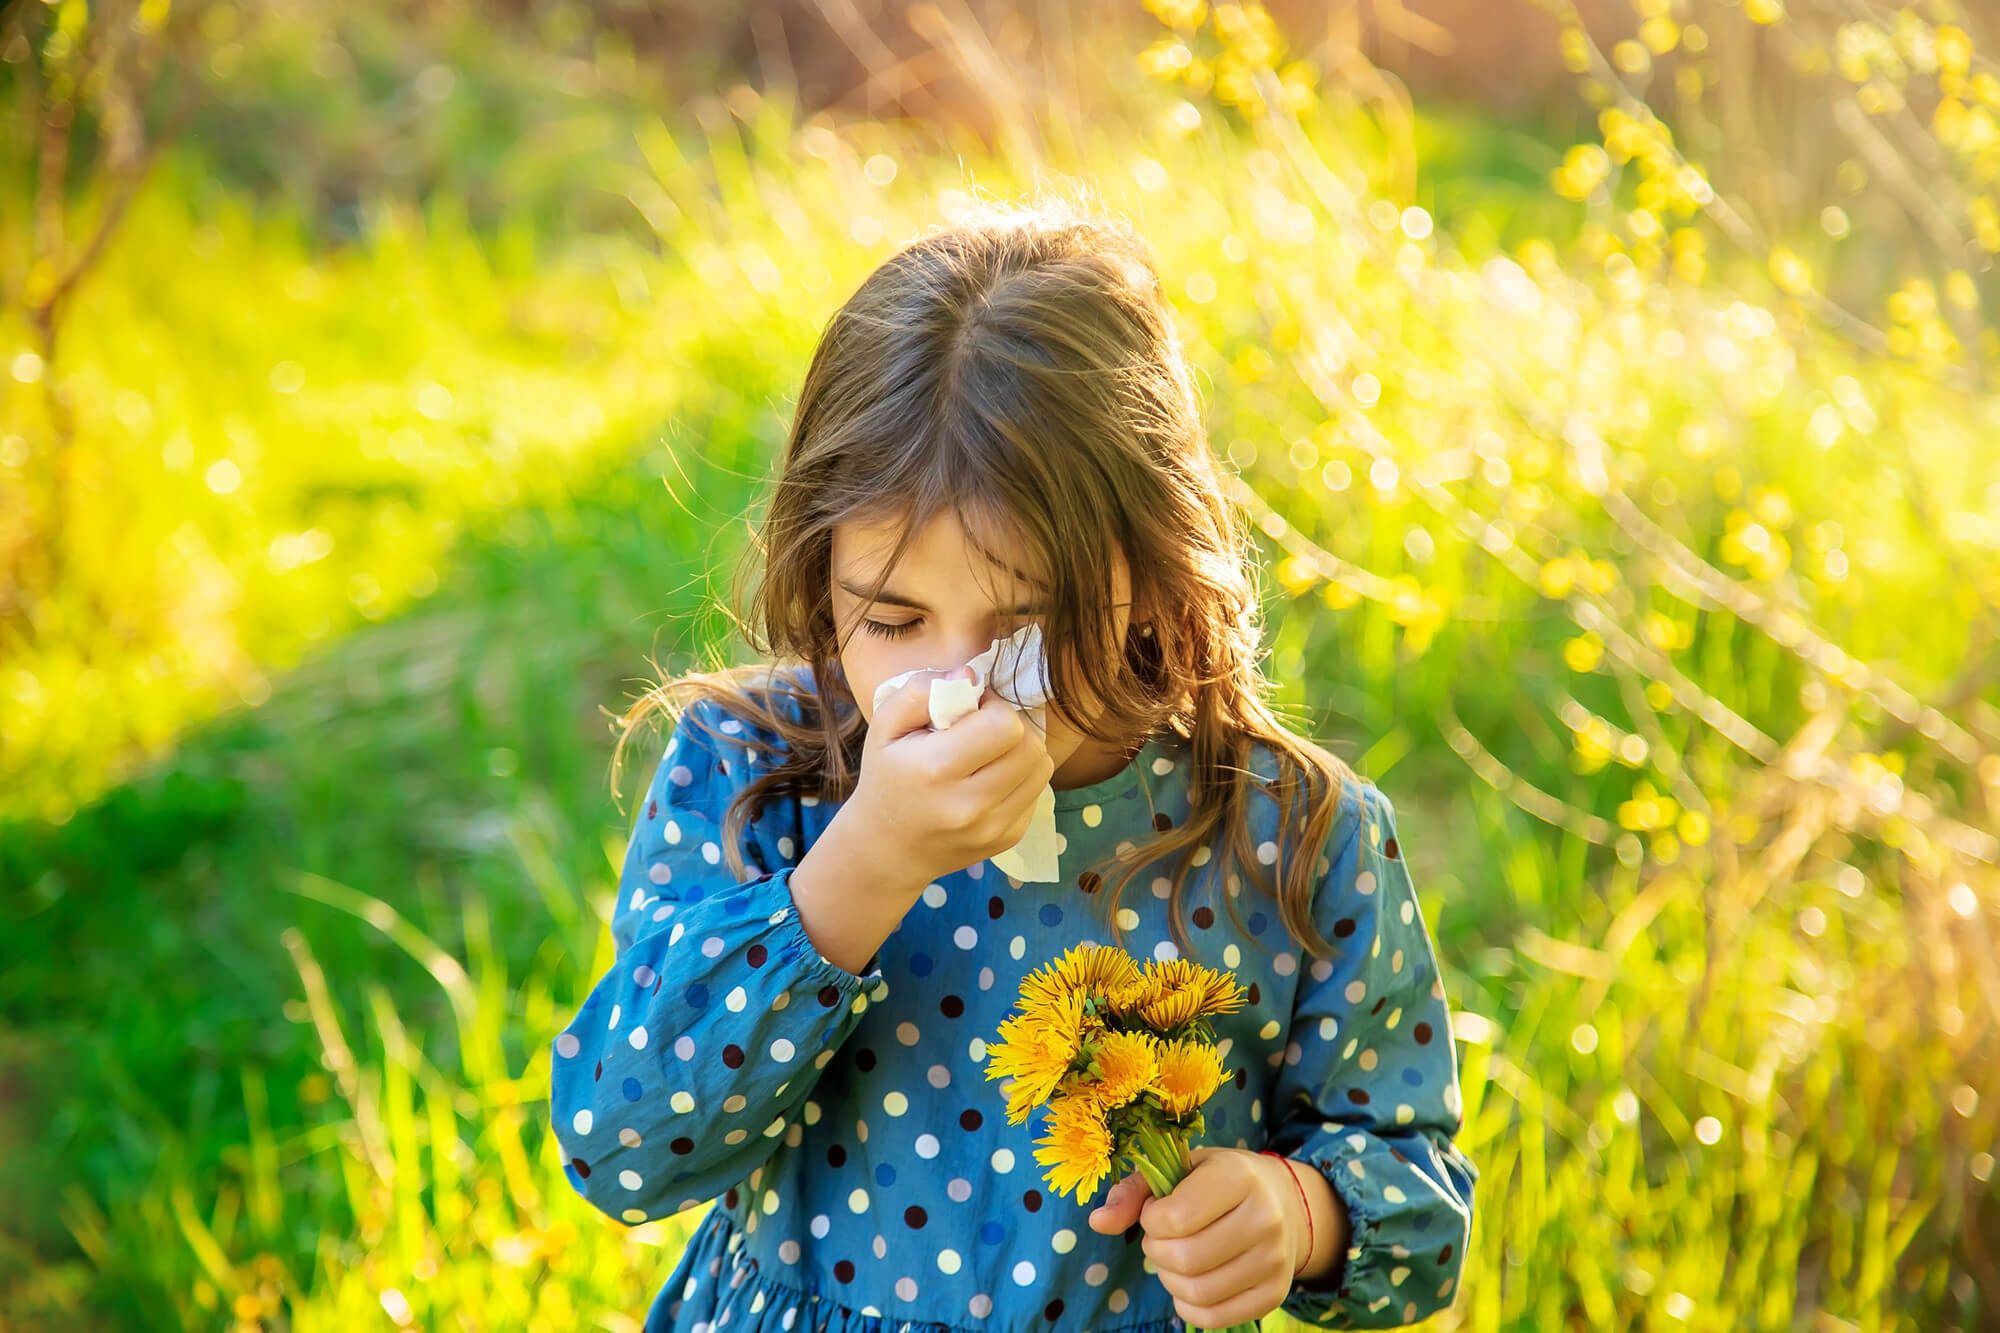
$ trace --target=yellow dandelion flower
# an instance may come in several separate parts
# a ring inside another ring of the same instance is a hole
[[[1020,1124],[1034,1106],[1046,1100],[1061,1082],[1079,1054],[1087,1030],[1093,1027],[1084,1011],[1084,995],[1073,992],[1031,1012],[1013,1015],[1001,1022],[999,1030],[1000,1041],[988,1047],[985,1072],[987,1080],[1013,1077],[1016,1081],[1009,1095],[1009,1123]]]
[[[1220,1085],[1224,1077],[1216,1047],[1204,1042],[1168,1041],[1160,1043],[1158,1054],[1158,1071],[1150,1088],[1168,1112],[1177,1118],[1185,1116],[1200,1107]]]
[[[1157,1038],[1147,1032],[1108,1032],[1096,1044],[1096,1059],[1100,1074],[1089,1089],[1089,1094],[1101,1108],[1108,1111],[1126,1105],[1151,1085],[1158,1072]]]
[[[1101,1107],[1089,1097],[1061,1097],[1051,1103],[1048,1132],[1036,1142],[1035,1159],[1047,1168],[1044,1179],[1058,1193],[1074,1192],[1079,1203],[1088,1201],[1111,1168],[1114,1144]]]
[[[1247,998],[1230,973],[1216,971],[1180,957],[1148,964],[1147,974],[1150,990],[1125,992],[1132,999],[1131,1008],[1149,1027],[1166,1030],[1198,1018],[1235,1011]]]
[[[1088,944],[1076,946],[1024,979],[1020,988],[1024,1000],[1044,1001],[1070,991],[1096,996],[1103,995],[1123,987],[1140,975],[1139,965],[1125,951],[1111,946]]]

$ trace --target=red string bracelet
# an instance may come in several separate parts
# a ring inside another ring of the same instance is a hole
[[[1308,1234],[1308,1253],[1305,1260],[1294,1269],[1294,1278],[1311,1259],[1315,1252],[1313,1236],[1313,1227],[1311,1207],[1291,1159],[1280,1153],[1267,1149],[1259,1150],[1261,1154],[1275,1157],[1284,1162],[1299,1194],[1306,1218]]]

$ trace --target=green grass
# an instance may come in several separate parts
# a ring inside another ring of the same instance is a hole
[[[1010,188],[1006,169],[880,124],[796,137],[776,100],[694,124],[641,122],[634,189],[662,226],[655,243],[512,228],[441,193],[422,210],[381,206],[348,244],[201,181],[200,158],[173,161],[80,307],[67,360],[101,493],[73,546],[88,557],[10,671],[4,775],[14,822],[0,832],[0,928],[0,1323],[13,1327],[635,1327],[692,1219],[624,1231],[573,1196],[545,1129],[546,1043],[608,959],[604,920],[627,820],[608,793],[609,719],[659,660],[681,670],[728,628],[713,609],[824,314],[901,237],[937,220],[942,191]],[[1993,683],[1973,675],[1942,726],[1899,726],[1894,684],[1940,700],[1993,648],[1993,405],[1823,336],[1764,285],[1759,259],[1718,254],[1705,285],[1649,280],[1626,296],[1574,245],[1578,219],[1535,184],[1558,150],[1456,117],[1418,118],[1419,193],[1387,209],[1302,189],[1286,145],[1207,103],[1197,132],[1172,133],[1160,95],[1112,76],[1075,166],[1152,238],[1204,382],[1213,438],[1260,519],[1279,707],[1391,791],[1460,1019],[1467,1148],[1482,1168],[1473,1254],[1447,1327],[1977,1325],[1971,1224],[1994,1228],[1995,1047],[1988,1022],[1992,866],[1933,855],[1955,820],[1983,828]],[[1368,123],[1329,116],[1309,144],[1354,182],[1393,180]],[[1867,680],[1796,646],[1790,615],[1877,669]],[[1823,748],[1830,771],[1794,770],[1743,731]],[[0,435],[37,429],[28,394],[0,401]],[[1412,242],[1396,209],[1426,205],[1441,230]],[[1900,787],[1929,803],[1884,816],[1867,802]],[[227,453],[239,485],[218,495],[205,478]],[[887,186],[860,171],[879,151],[899,167]],[[1594,482],[1589,423],[1616,487]]]

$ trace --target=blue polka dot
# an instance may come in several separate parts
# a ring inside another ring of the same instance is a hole
[[[1268,925],[1268,919],[1262,911],[1251,913],[1247,920],[1247,927],[1252,934],[1261,935]]]
[[[638,1102],[643,1095],[643,1086],[636,1077],[628,1077],[623,1081],[622,1090],[627,1102]]]
[[[998,1245],[1005,1239],[1005,1228],[999,1221],[989,1219],[982,1223],[980,1229],[980,1240],[989,1245]]]
[[[896,1176],[893,1166],[887,1163],[882,1163],[876,1167],[875,1176],[878,1186],[888,1187],[894,1184]]]
[[[681,900],[691,903],[702,901],[705,896],[705,890],[699,883],[688,882],[681,894]]]
[[[747,909],[749,900],[747,895],[741,894],[735,894],[725,900],[725,908],[731,916],[741,916]]]
[[[691,1008],[702,1009],[706,1007],[709,998],[708,989],[704,983],[694,983],[689,986],[685,993],[686,1002]]]
[[[913,975],[921,977],[929,976],[933,969],[933,960],[927,953],[918,952],[911,954],[909,962],[909,970]]]
[[[1039,911],[1039,920],[1046,926],[1053,927],[1060,924],[1063,918],[1063,913],[1060,907],[1053,903],[1045,903]]]
[[[1414,1068],[1405,1068],[1402,1072],[1402,1078],[1405,1084],[1412,1087],[1422,1086],[1423,1081],[1422,1072]]]

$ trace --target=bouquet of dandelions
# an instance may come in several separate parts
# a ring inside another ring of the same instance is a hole
[[[1022,1124],[1037,1107],[1048,1109],[1047,1132],[1034,1153],[1051,1188],[1086,1203],[1114,1166],[1139,1172],[1155,1197],[1165,1197],[1190,1172],[1189,1140],[1205,1131],[1200,1108],[1225,1079],[1208,1019],[1239,1008],[1246,997],[1232,975],[1177,958],[1140,964],[1119,948],[1086,943],[1023,978],[1015,1011],[999,1025],[1000,1040],[986,1049],[986,1078],[1013,1080],[1004,1086],[1009,1124]],[[1247,1321],[1227,1331],[1254,1333],[1260,1325]]]

